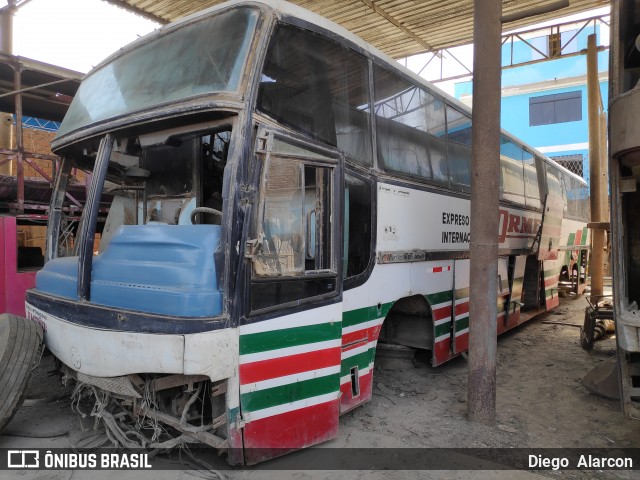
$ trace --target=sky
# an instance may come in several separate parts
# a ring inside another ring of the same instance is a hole
[[[100,0],[32,0],[19,8],[14,18],[13,54],[22,56],[85,73],[109,55],[127,44],[159,27],[156,23]]]

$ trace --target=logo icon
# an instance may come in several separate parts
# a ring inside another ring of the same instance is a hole
[[[39,468],[39,450],[8,450],[7,455],[8,468]]]

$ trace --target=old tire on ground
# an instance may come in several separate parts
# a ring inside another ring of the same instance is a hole
[[[0,433],[4,429],[21,405],[24,397],[29,376],[38,363],[42,351],[43,337],[43,331],[41,326],[35,322],[10,314],[1,314],[0,320]]]

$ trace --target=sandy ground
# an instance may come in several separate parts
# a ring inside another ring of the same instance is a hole
[[[617,447],[640,447],[640,423],[624,420],[618,401],[595,396],[582,385],[581,380],[588,371],[601,362],[609,361],[615,354],[615,338],[611,337],[597,342],[591,352],[584,351],[579,345],[579,329],[587,303],[584,298],[564,300],[557,310],[542,315],[499,338],[498,345],[497,397],[497,424],[491,427],[466,421],[467,397],[467,362],[461,357],[435,369],[419,359],[402,371],[376,369],[374,376],[374,394],[371,402],[341,417],[339,437],[321,448],[398,447],[504,447],[541,448],[563,447],[584,448]],[[568,479],[625,479],[640,478],[639,472],[611,471],[518,472],[514,471],[304,471],[278,470],[282,460],[276,460],[256,467],[221,471],[222,477],[241,479],[267,478],[326,479],[348,478],[361,479],[403,478],[464,479],[522,479],[548,477]],[[48,405],[23,407],[0,438],[0,448],[67,447],[71,437],[79,431],[79,421],[70,411],[68,400],[64,398]],[[110,479],[147,478],[157,480],[173,478],[185,479],[202,476],[205,472],[172,470],[148,472],[81,471],[67,472],[0,472],[0,478],[55,480],[101,478]],[[208,453],[205,459],[217,469],[225,465]],[[314,453],[310,451],[293,454],[302,456]],[[162,460],[168,464],[179,460]]]

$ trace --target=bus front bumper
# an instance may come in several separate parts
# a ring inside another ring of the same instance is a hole
[[[26,303],[26,316],[40,323],[45,331],[45,343],[48,349],[61,361],[70,368],[81,373],[97,377],[112,377],[141,373],[199,375],[206,375],[215,381],[233,376],[238,363],[238,336],[237,329],[229,328],[190,334],[159,334],[99,329],[73,323],[57,317]]]

